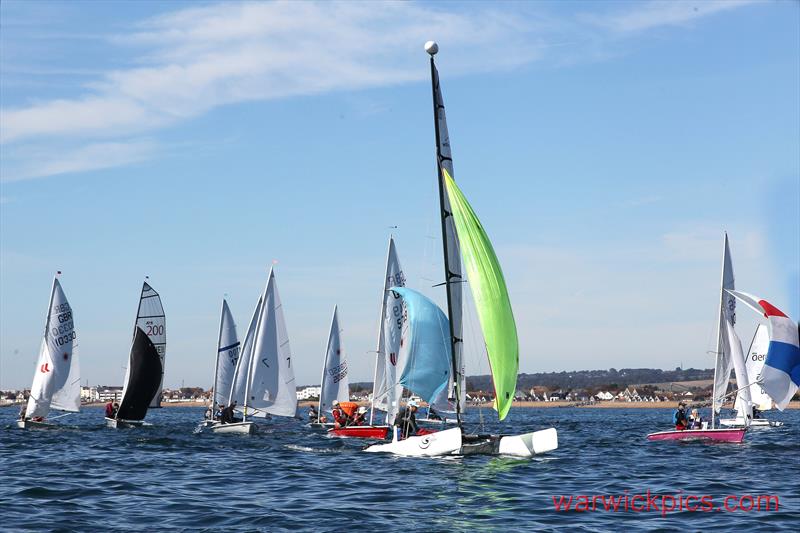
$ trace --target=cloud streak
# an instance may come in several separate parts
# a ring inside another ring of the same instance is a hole
[[[109,45],[134,51],[133,67],[113,69],[96,77],[79,97],[40,101],[1,110],[0,142],[5,145],[5,181],[126,165],[156,152],[133,137],[178,124],[228,104],[388,86],[417,81],[427,77],[421,44],[434,36],[443,46],[451,75],[513,68],[559,52],[554,43],[572,39],[581,27],[594,26],[608,32],[634,32],[665,24],[677,24],[744,4],[740,1],[701,4],[652,2],[625,12],[587,18],[589,23],[528,12],[499,11],[493,6],[471,5],[453,12],[429,5],[404,2],[382,4],[380,10],[368,3],[309,2],[231,3],[193,7],[163,14],[132,26],[129,32],[109,38]],[[40,146],[53,142],[72,145],[72,152],[62,149],[63,161],[25,161],[21,147]],[[101,145],[115,149],[98,150]]]

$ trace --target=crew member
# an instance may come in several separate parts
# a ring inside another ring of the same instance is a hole
[[[415,414],[418,409],[418,403],[414,400],[410,400],[405,409],[401,409],[395,419],[395,426],[400,427],[401,438],[405,438],[412,435],[416,434],[419,428],[416,422]]]
[[[685,409],[686,405],[684,401],[680,401],[677,409],[673,417],[673,422],[675,425],[675,429],[681,431],[687,429],[688,422]]]

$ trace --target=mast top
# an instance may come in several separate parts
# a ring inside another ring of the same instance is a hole
[[[427,41],[424,46],[425,50],[429,55],[433,56],[438,53],[439,48],[438,45],[435,41]]]

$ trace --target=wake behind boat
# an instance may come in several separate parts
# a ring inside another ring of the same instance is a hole
[[[58,427],[46,418],[52,408],[70,413],[79,411],[80,401],[80,385],[79,364],[76,350],[76,336],[72,311],[57,277],[55,277],[52,286],[44,334],[28,401],[16,425],[21,429]]]

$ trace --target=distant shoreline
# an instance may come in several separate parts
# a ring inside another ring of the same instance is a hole
[[[677,409],[678,401],[650,402],[621,402],[605,401],[592,404],[578,405],[573,402],[559,401],[547,402],[523,401],[513,403],[512,408],[567,408],[571,407],[578,408],[598,409],[609,408],[636,409]],[[201,402],[164,402],[161,407],[168,408],[195,407],[207,407],[209,403]],[[488,402],[481,404],[469,404],[468,409],[473,408],[492,409],[492,402]],[[299,401],[297,407],[308,407],[317,405],[316,401]],[[800,401],[791,401],[786,409],[800,409]],[[81,404],[81,407],[103,407],[106,403],[95,403]],[[0,406],[1,407],[18,407],[22,404],[14,403]],[[369,402],[356,402],[360,405],[368,406]],[[693,402],[688,402],[687,406],[691,408]]]

